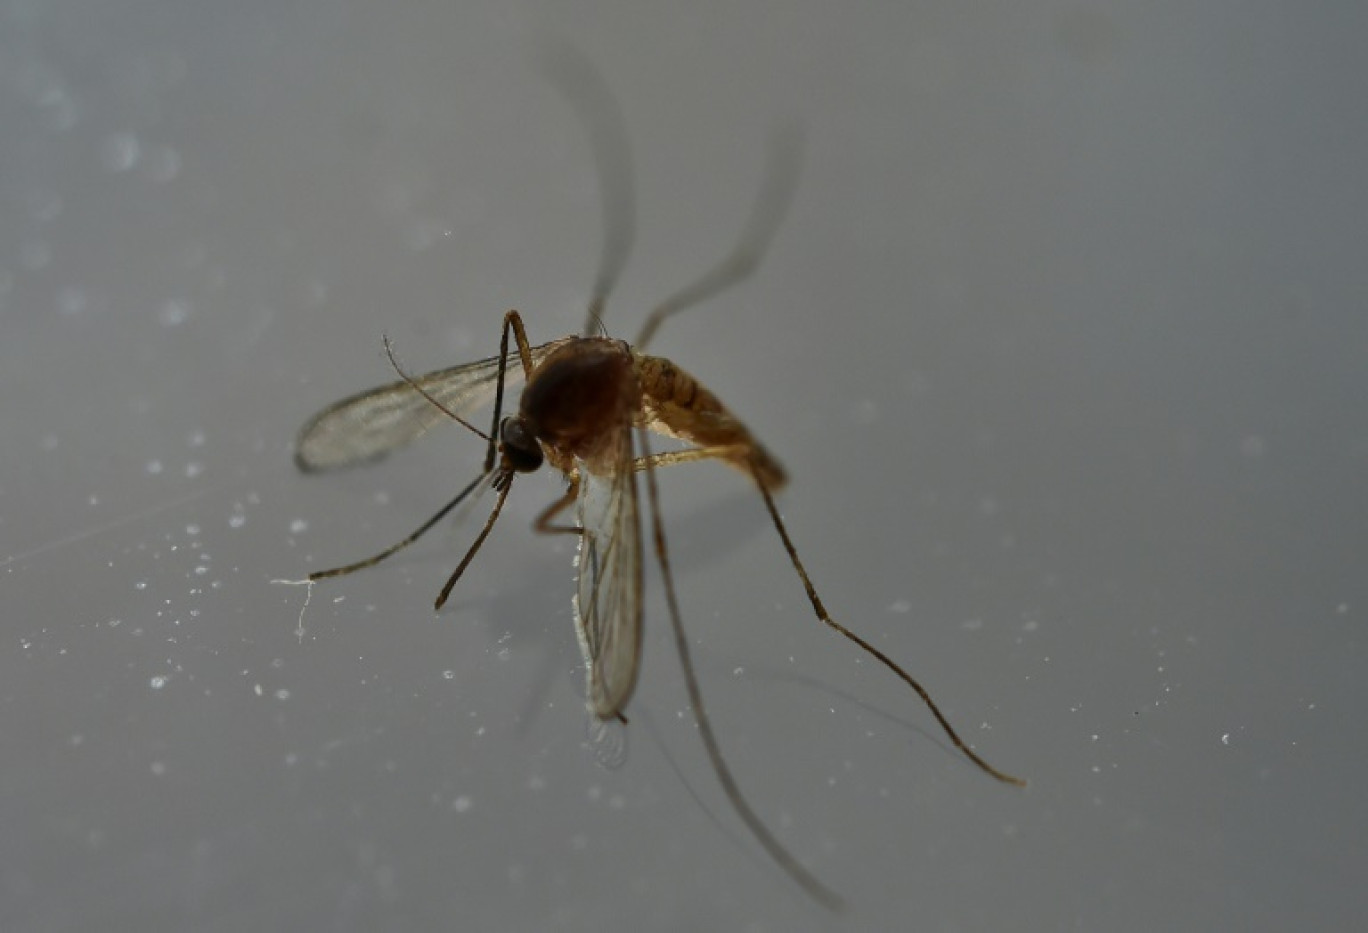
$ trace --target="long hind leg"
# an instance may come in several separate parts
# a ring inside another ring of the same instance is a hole
[[[822,602],[780,516],[772,495],[759,473],[755,470],[754,477],[777,532],[795,570],[800,579],[816,615],[820,621],[858,646],[883,664],[907,684],[922,700],[955,746],[983,771],[1000,781],[1018,786],[1025,786],[1026,781],[996,769],[977,754],[962,740],[930,696],[929,691],[884,653],[859,635],[833,619]]]

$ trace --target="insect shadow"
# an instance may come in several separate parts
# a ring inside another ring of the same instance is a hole
[[[385,349],[401,380],[339,401],[313,416],[299,432],[294,459],[303,472],[320,472],[373,461],[416,439],[440,422],[454,421],[486,442],[483,469],[455,497],[404,539],[367,559],[310,574],[311,582],[368,568],[413,543],[477,490],[491,487],[496,497],[483,526],[434,601],[440,610],[497,522],[517,477],[548,465],[564,476],[567,490],[533,521],[538,533],[576,536],[575,627],[586,667],[588,706],[610,733],[627,723],[624,711],[637,683],[641,645],[644,540],[649,539],[660,569],[666,607],[700,738],[730,805],[770,857],[807,893],[829,909],[839,909],[842,900],[786,850],[744,797],[722,753],[699,689],[677,599],[655,473],[662,468],[711,459],[730,466],[751,479],[818,620],[881,662],[919,696],[955,747],[994,779],[1021,786],[1024,782],[989,765],[961,739],[924,688],[885,653],[829,615],[775,505],[774,494],[788,482],[784,469],[741,420],[692,375],[664,357],[649,355],[646,349],[665,320],[748,278],[762,260],[797,187],[802,147],[797,129],[787,128],[772,139],[762,188],[735,248],[712,269],[650,310],[633,344],[606,336],[602,313],[625,264],[634,237],[635,197],[626,132],[618,105],[596,70],[575,52],[560,46],[544,50],[544,65],[587,129],[605,210],[604,243],[582,333],[533,345],[518,311],[505,313],[497,356],[415,377],[404,372],[386,338]],[[466,419],[492,400],[493,414],[487,432]],[[652,451],[652,434],[684,442],[679,449]],[[505,398],[519,384],[523,389],[513,414],[504,415]]]

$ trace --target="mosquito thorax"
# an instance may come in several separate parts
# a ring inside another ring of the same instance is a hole
[[[529,379],[520,399],[519,413],[529,431],[549,447],[577,457],[586,457],[603,442],[616,436],[634,381],[631,350],[625,342],[601,337],[576,339],[549,356]]]
[[[541,467],[544,459],[541,446],[523,418],[510,416],[503,419],[500,429],[502,455],[506,466],[517,472],[533,472]]]

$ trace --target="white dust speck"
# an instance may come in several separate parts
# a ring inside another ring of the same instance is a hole
[[[894,613],[903,614],[909,613],[912,607],[911,601],[901,598],[896,600],[887,607],[887,611]]]
[[[246,522],[246,516],[240,513],[238,513],[231,516],[228,521],[230,527],[236,529],[243,527]]]
[[[136,136],[131,133],[123,132],[109,135],[102,140],[99,146],[99,156],[102,166],[107,170],[115,172],[123,172],[135,167],[141,154],[141,146]]]
[[[163,471],[163,465],[161,461],[156,459],[148,461],[145,465],[145,471],[151,475],[160,475]]]
[[[450,231],[442,224],[431,221],[420,221],[410,227],[407,238],[410,248],[416,251],[425,251],[429,249],[443,236],[449,235]]]
[[[473,805],[473,801],[471,797],[467,795],[459,795],[453,800],[452,807],[457,813],[464,813],[469,811]]]
[[[151,763],[150,768],[152,775],[159,777],[165,775],[167,768],[164,762],[157,761]]]
[[[289,524],[289,530],[291,534],[301,534],[308,530],[308,522],[304,519],[300,518],[296,518]]]
[[[169,679],[167,676],[161,675],[150,677],[149,683],[149,687],[154,690],[160,690],[165,687]]]
[[[58,313],[65,316],[76,316],[86,311],[90,305],[88,293],[83,289],[77,286],[66,286],[58,290],[56,298]]]
[[[49,128],[59,132],[71,129],[78,121],[79,112],[74,99],[62,88],[52,84],[33,96],[33,100],[43,111],[43,119]]]
[[[851,417],[857,424],[868,425],[875,423],[878,419],[879,414],[878,407],[875,401],[871,399],[862,399],[851,407]]]
[[[176,326],[184,323],[191,315],[193,307],[189,301],[180,299],[173,299],[164,303],[158,311],[158,321],[164,326]]]

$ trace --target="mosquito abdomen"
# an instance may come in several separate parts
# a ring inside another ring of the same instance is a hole
[[[636,354],[634,360],[643,400],[644,421],[651,430],[690,442],[701,448],[735,448],[720,458],[746,473],[753,473],[772,491],[786,485],[787,476],[783,468],[714,394],[689,373],[666,358]]]

